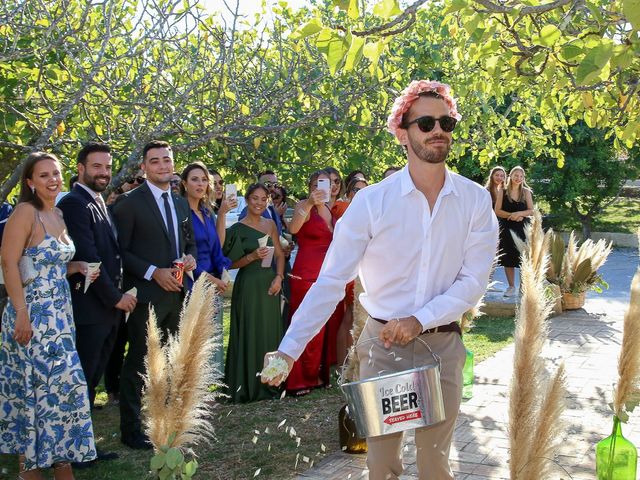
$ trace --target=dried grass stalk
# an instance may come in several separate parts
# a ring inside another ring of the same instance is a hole
[[[511,459],[510,463],[511,479],[528,478],[520,476],[532,462],[533,454],[532,444],[537,441],[536,436],[546,443],[537,446],[538,450],[543,449],[548,452],[552,449],[553,442],[546,432],[550,430],[550,426],[543,423],[553,421],[555,418],[542,418],[545,412],[553,411],[557,413],[562,410],[562,405],[557,401],[564,395],[552,385],[548,389],[545,384],[546,373],[541,353],[547,337],[547,319],[551,310],[551,303],[545,294],[545,279],[549,261],[545,241],[546,237],[542,231],[540,215],[537,211],[531,226],[526,229],[528,246],[522,253],[521,272],[522,294],[521,303],[518,309],[515,336],[514,370],[510,394],[509,419],[509,432]],[[539,392],[547,392],[541,399]],[[556,380],[563,377],[557,375]],[[543,478],[539,476],[530,478]]]
[[[359,300],[360,294],[364,292],[360,279],[356,276],[354,291],[354,299],[353,326],[351,332],[353,341],[353,345],[349,351],[345,369],[342,377],[342,381],[345,382],[357,381],[359,378],[359,360],[356,351],[355,346],[360,336],[368,318],[368,314],[362,306]]]
[[[157,369],[149,369],[145,377],[145,393],[143,399],[145,410],[145,423],[146,429],[156,449],[164,445],[179,447],[189,444],[194,444],[213,433],[213,428],[208,419],[210,401],[214,395],[209,392],[209,386],[217,384],[218,378],[209,363],[215,344],[213,320],[215,313],[213,298],[215,294],[215,287],[202,276],[195,284],[191,294],[185,299],[177,335],[169,337],[167,344],[162,348],[166,363],[162,372]],[[162,391],[157,388],[156,376],[165,377],[166,390]],[[153,348],[157,352],[158,342],[152,340],[157,343]],[[148,358],[147,363],[151,366],[152,360]],[[173,441],[169,441],[174,434]]]
[[[145,382],[145,390],[146,394],[143,397],[143,406],[147,412],[161,412],[165,409],[169,394],[168,371],[169,371],[166,353],[161,345],[161,332],[157,325],[157,320],[154,309],[150,306],[147,329],[147,355],[145,358],[145,364],[147,375]],[[165,423],[161,421],[150,421],[147,426],[147,432],[151,440],[154,445],[160,445],[168,436]]]
[[[566,383],[564,363],[558,369],[554,378],[547,386],[543,401],[536,420],[536,429],[532,436],[530,459],[522,472],[517,476],[518,480],[537,480],[551,477],[552,471],[550,459],[554,458],[554,451],[562,437],[562,429],[563,425],[560,418],[565,405]]]
[[[640,268],[632,279],[629,307],[624,317],[622,345],[618,365],[618,381],[614,391],[613,402],[614,414],[623,420],[626,416],[625,404],[640,394]]]

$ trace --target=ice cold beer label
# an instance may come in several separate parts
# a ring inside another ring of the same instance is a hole
[[[405,382],[379,388],[381,409],[384,423],[391,428],[387,428],[388,432],[402,430],[406,428],[406,423],[422,418],[422,413],[415,383],[411,382]]]

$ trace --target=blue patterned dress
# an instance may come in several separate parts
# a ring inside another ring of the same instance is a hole
[[[86,383],[75,345],[75,332],[69,286],[66,277],[67,262],[71,260],[75,251],[73,244],[68,245],[47,234],[41,244],[26,249],[25,253],[33,258],[38,275],[35,280],[24,288],[26,300],[33,330],[33,337],[26,346],[22,346],[13,339],[16,317],[14,306],[9,302],[3,314],[0,351],[0,453],[21,454],[26,457],[25,469],[46,468],[57,462],[86,462],[96,458],[93,431]]]

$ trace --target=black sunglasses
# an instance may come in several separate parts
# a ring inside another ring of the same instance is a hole
[[[354,187],[353,186],[352,191],[354,194],[361,190],[363,190],[361,189],[365,187]]]
[[[170,180],[170,182],[169,182],[171,186],[175,186],[180,184],[180,180]]]
[[[406,124],[407,128],[414,123],[417,124],[419,129],[423,132],[429,132],[433,130],[437,121],[443,131],[448,133],[453,131],[458,121],[454,118],[449,116],[445,116],[438,118],[430,116],[422,116]]]
[[[140,184],[144,183],[145,179],[144,177],[138,177],[134,178],[130,178],[126,180],[126,183],[131,184],[135,183],[136,181],[139,185]]]

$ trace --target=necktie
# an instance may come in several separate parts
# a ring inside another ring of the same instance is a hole
[[[100,194],[97,194],[95,198],[96,202],[98,205],[102,214],[110,225],[111,225],[111,220],[107,210],[106,204],[105,204],[104,200]]]
[[[168,198],[168,192],[164,192],[162,195],[164,203],[165,214],[168,233],[172,252],[177,256],[174,258],[178,258],[180,256],[178,252],[174,225],[173,218]]]

